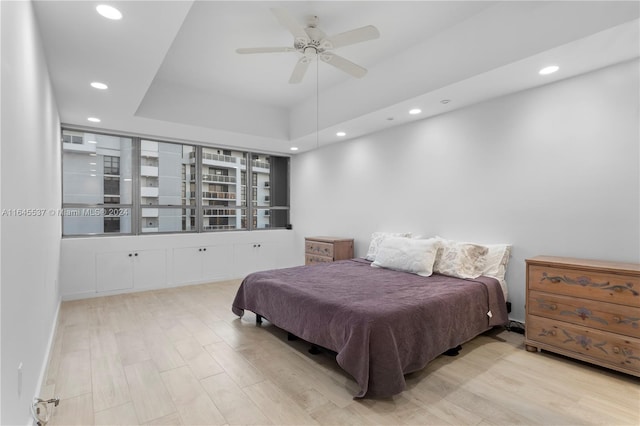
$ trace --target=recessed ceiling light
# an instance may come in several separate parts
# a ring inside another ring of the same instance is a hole
[[[409,110],[409,114],[413,115],[420,114],[422,112],[421,109],[416,108]]]
[[[125,183],[126,182],[128,182],[132,181],[132,178],[124,178]]]
[[[91,162],[88,164],[92,165],[96,165],[96,163],[95,162]]]
[[[346,133],[342,131],[339,132],[338,133],[337,131],[336,136],[341,137],[347,136],[346,135]]]
[[[89,117],[87,120],[91,122],[93,122],[97,123],[101,121],[99,118],[93,117]]]
[[[108,89],[108,87],[105,83],[99,82],[93,82],[90,84],[94,89],[104,90]]]
[[[539,72],[540,75],[546,75],[551,74],[559,70],[559,67],[555,65],[551,65],[541,69]]]
[[[96,7],[97,12],[102,16],[108,19],[115,20],[120,20],[122,17],[122,13],[117,9],[111,6],[102,4]]]
[[[93,144],[97,144],[97,141],[93,140],[88,140],[87,143]],[[95,154],[89,154],[92,155],[97,155]]]
[[[96,174],[90,174],[90,176],[95,177],[96,177]]]
[[[291,147],[290,150],[292,151],[296,151],[300,148],[293,146],[295,147]]]
[[[98,155],[95,153],[90,153],[89,156],[95,157]]]

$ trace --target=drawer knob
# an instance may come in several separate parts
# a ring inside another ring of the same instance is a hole
[[[614,346],[613,349],[612,349],[615,354],[621,353],[620,352],[620,348],[616,346]]]
[[[550,310],[557,310],[557,306],[556,304],[552,304],[549,306]]]
[[[615,316],[612,318],[613,322],[618,323],[622,322],[621,321],[621,318],[617,316]]]
[[[623,291],[623,288],[619,286],[616,286],[614,289],[615,292],[619,293]]]

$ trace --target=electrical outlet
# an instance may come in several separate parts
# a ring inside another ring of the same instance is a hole
[[[22,382],[23,368],[23,364],[21,361],[18,366],[18,373],[17,388],[18,396],[20,396],[22,391]]]

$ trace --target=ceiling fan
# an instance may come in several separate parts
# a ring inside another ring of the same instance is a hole
[[[240,54],[298,52],[303,55],[298,61],[288,83],[300,83],[304,76],[310,63],[315,59],[321,60],[357,78],[361,78],[367,73],[366,69],[332,52],[332,50],[342,47],[378,38],[380,34],[376,27],[370,25],[366,26],[327,37],[325,33],[317,27],[319,19],[316,15],[310,19],[306,28],[299,25],[284,8],[272,8],[271,10],[281,25],[285,27],[294,37],[293,47],[271,47],[239,48],[235,51]]]

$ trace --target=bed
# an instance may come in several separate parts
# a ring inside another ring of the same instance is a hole
[[[241,318],[247,309],[286,331],[313,344],[329,349],[337,353],[336,362],[357,381],[360,390],[355,397],[388,397],[402,392],[406,386],[404,375],[422,369],[431,361],[441,354],[508,320],[504,294],[497,279],[483,276],[473,279],[463,279],[434,273],[427,277],[391,269],[370,267],[372,262],[363,258],[356,258],[337,262],[259,272],[248,275],[241,284],[232,305],[232,311]]]

